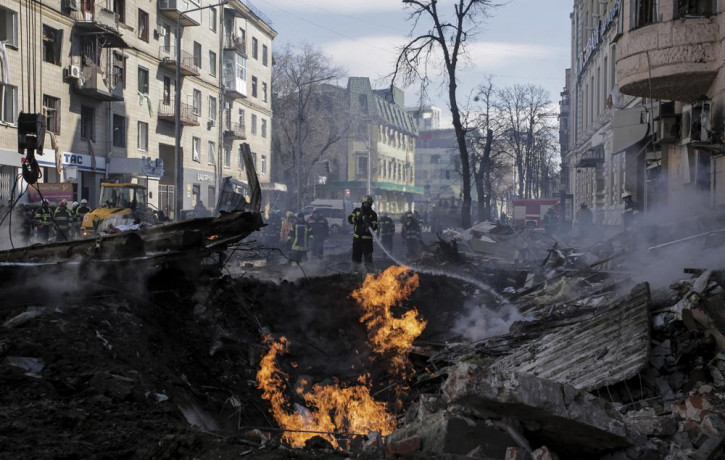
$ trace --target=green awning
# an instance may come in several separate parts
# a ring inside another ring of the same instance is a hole
[[[394,191],[415,194],[423,195],[425,191],[423,187],[385,182],[374,182],[370,183],[373,190],[379,190]],[[332,181],[327,183],[324,187],[327,187],[339,189],[367,189],[367,182],[363,181]]]

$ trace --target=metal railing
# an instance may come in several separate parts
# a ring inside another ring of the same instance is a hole
[[[224,129],[224,136],[232,136],[240,138],[246,138],[245,132],[246,134],[245,126],[237,122],[232,122],[226,121]]]
[[[246,41],[241,37],[234,34],[226,34],[224,37],[224,49],[236,49],[242,54],[246,56]]]
[[[194,55],[182,49],[180,53],[181,59],[180,68],[183,70],[197,74],[200,74],[200,68],[195,61]],[[176,63],[176,57],[175,46],[171,46],[167,47],[162,44],[159,48],[159,59],[165,63]]]
[[[193,106],[182,102],[180,105],[180,118],[182,122],[198,124],[199,115],[195,111]],[[174,100],[164,101],[163,99],[159,101],[158,117],[167,118],[175,118],[175,113]]]

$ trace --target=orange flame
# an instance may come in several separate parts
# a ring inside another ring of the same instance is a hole
[[[394,370],[399,373],[403,373],[407,366],[407,359],[405,355],[412,346],[413,341],[421,334],[427,325],[427,321],[417,318],[419,312],[414,308],[407,311],[399,319],[393,316],[391,308],[408,299],[411,294],[419,285],[419,276],[408,269],[400,266],[391,266],[375,278],[372,274],[367,276],[361,288],[353,292],[352,297],[365,309],[360,321],[365,324],[368,331],[368,337],[376,353],[383,355],[390,356]]]
[[[304,400],[307,408],[298,408],[290,412],[290,403],[285,393],[287,377],[276,365],[276,357],[288,350],[288,340],[283,337],[277,342],[271,341],[269,352],[262,358],[257,376],[258,388],[263,391],[262,397],[271,403],[271,411],[280,427],[288,431],[281,438],[293,447],[303,447],[308,439],[317,436],[324,438],[336,448],[340,447],[332,432],[366,434],[377,430],[383,435],[389,435],[395,428],[395,419],[387,410],[385,404],[374,400],[370,394],[369,387],[365,377],[359,377],[360,385],[343,387],[337,382],[333,385],[314,384],[309,392],[305,393],[301,386],[295,390]]]

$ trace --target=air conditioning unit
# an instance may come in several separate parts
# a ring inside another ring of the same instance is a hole
[[[208,127],[212,127],[215,126],[215,122],[217,122],[213,119],[209,119],[207,123]]]
[[[156,32],[159,37],[165,37],[166,35],[166,29],[162,27],[160,27],[156,29]]]
[[[81,67],[76,65],[69,65],[63,69],[63,76],[65,80],[72,79],[80,79],[81,77]]]
[[[681,145],[689,144],[693,142],[710,143],[712,139],[711,123],[712,109],[712,101],[708,100],[703,100],[692,104],[683,106],[681,129]]]
[[[680,117],[677,115],[662,115],[656,120],[655,131],[655,144],[666,143],[675,143],[679,138],[681,129],[680,126]]]

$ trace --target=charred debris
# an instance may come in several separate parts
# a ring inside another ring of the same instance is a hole
[[[663,459],[713,459],[725,456],[725,273],[716,252],[722,243],[717,220],[699,220],[697,228],[667,225],[596,241],[559,238],[537,231],[515,232],[488,226],[442,232],[408,268],[392,261],[376,261],[380,273],[366,277],[324,269],[347,263],[347,249],[328,255],[321,269],[280,266],[278,254],[257,243],[263,224],[259,212],[253,209],[84,241],[35,246],[0,253],[0,267],[3,271],[0,348],[0,451],[9,458],[306,458]]]

